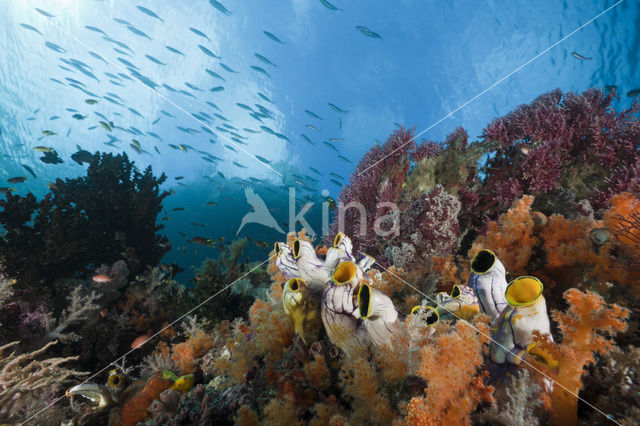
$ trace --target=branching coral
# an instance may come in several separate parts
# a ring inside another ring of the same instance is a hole
[[[19,354],[13,353],[0,358],[0,421],[4,423],[19,420],[23,416],[32,416],[47,407],[47,403],[43,398],[47,396],[51,397],[73,378],[77,378],[85,373],[66,368],[61,365],[78,359],[78,357],[54,358],[37,359],[58,342],[53,340],[34,352]],[[13,342],[0,347],[0,353],[15,346],[19,342]]]
[[[525,196],[515,202],[508,212],[500,216],[497,222],[490,222],[486,234],[479,237],[474,243],[468,255],[471,259],[480,249],[487,248],[494,252],[504,264],[507,271],[515,275],[527,275],[527,270],[534,246],[538,243],[534,231],[534,222],[529,211],[535,198],[529,196]]]
[[[419,350],[420,358],[417,374],[428,382],[424,397],[415,397],[410,400],[405,409],[405,421],[410,424],[421,425],[454,424],[470,424],[470,415],[482,401],[492,402],[493,388],[485,385],[483,381],[486,375],[482,370],[488,337],[488,324],[480,317],[471,324],[461,321],[452,326],[441,324],[435,325],[435,332]]]
[[[63,342],[74,341],[79,339],[81,336],[74,332],[63,332],[73,325],[87,321],[91,315],[96,313],[100,306],[94,303],[101,297],[94,292],[87,295],[83,295],[84,290],[80,285],[72,290],[69,296],[69,307],[62,312],[61,319],[57,322],[50,314],[44,316],[44,325],[47,333],[42,341],[57,339]]]
[[[618,113],[610,107],[614,97],[613,93],[606,94],[596,89],[590,89],[581,94],[566,93],[556,90],[540,96],[528,105],[523,105],[504,117],[496,119],[485,128],[483,135],[485,141],[498,143],[498,149],[485,168],[487,189],[491,197],[496,197],[504,207],[525,192],[533,195],[560,187],[574,190],[577,199],[588,199],[596,209],[604,207],[610,195],[627,190],[634,184],[630,170],[637,170],[638,158],[637,140],[640,134],[640,123],[634,118],[640,110],[640,105],[637,101],[627,110]],[[610,176],[614,167],[622,171]]]
[[[80,272],[90,273],[88,267],[93,264],[112,264],[121,258],[121,253],[126,252],[129,269],[135,273],[147,265],[155,265],[168,249],[167,240],[156,233],[163,227],[155,222],[162,207],[162,202],[169,192],[160,193],[159,187],[166,177],[154,178],[150,166],[142,174],[134,169],[134,165],[125,154],[121,155],[101,154],[96,153],[90,161],[86,176],[73,179],[59,180],[48,195],[38,202],[32,194],[25,196],[8,194],[6,200],[0,200],[0,222],[7,232],[4,239],[0,239],[0,251],[6,271],[10,276],[18,279],[20,284],[43,288],[58,278],[71,277]]]
[[[402,128],[394,132],[382,146],[376,145],[369,150],[358,164],[350,179],[351,183],[342,190],[339,197],[339,211],[344,208],[344,223],[334,222],[332,226],[331,239],[339,231],[351,236],[354,244],[354,252],[364,251],[377,258],[380,254],[375,239],[374,224],[377,219],[390,213],[386,208],[379,208],[378,203],[389,202],[394,203],[398,201],[402,185],[410,166],[409,154],[415,145],[413,141],[413,131]],[[349,208],[350,202],[363,206],[366,214],[363,218],[357,208]],[[326,240],[330,244],[332,240]]]
[[[406,269],[410,267],[413,269],[428,262],[429,258],[436,254],[446,254],[457,248],[459,236],[458,215],[461,206],[456,197],[447,193],[442,185],[437,184],[427,193],[409,201],[400,214],[399,227],[400,231],[396,237],[390,237],[389,244],[386,248],[386,256],[395,265]]]
[[[541,349],[547,352],[558,363],[557,367],[549,368],[545,364],[537,363],[555,383],[551,397],[552,403],[552,419],[555,425],[577,424],[578,393],[582,387],[581,378],[587,365],[593,364],[595,353],[605,354],[612,350],[614,343],[611,337],[617,333],[626,329],[626,320],[630,311],[617,305],[608,306],[598,294],[589,291],[583,292],[575,288],[565,291],[564,297],[569,306],[566,312],[553,311],[552,316],[563,336],[561,343],[552,343],[548,338],[535,332],[535,339],[539,344]]]

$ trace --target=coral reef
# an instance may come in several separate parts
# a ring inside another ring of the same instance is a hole
[[[9,194],[1,203],[0,222],[8,232],[0,244],[0,346],[0,351],[15,351],[0,360],[0,422],[18,422],[46,407],[70,385],[68,398],[39,414],[38,424],[275,424],[345,425],[523,424],[638,423],[640,260],[640,141],[639,102],[618,113],[611,106],[613,95],[590,89],[582,94],[550,92],[487,125],[480,140],[471,142],[464,128],[455,129],[443,143],[413,141],[414,131],[401,128],[363,157],[341,195],[330,236],[316,247],[304,230],[275,243],[267,269],[253,267],[245,254],[246,238],[219,245],[220,255],[204,262],[189,286],[179,284],[169,266],[154,267],[167,248],[154,221],[165,196],[158,188],[165,178],[136,172],[126,156],[94,155],[86,178],[60,181],[43,201]],[[104,383],[70,383],[80,370],[107,364],[127,352]],[[367,213],[365,218],[352,203],[360,203]],[[55,358],[44,358],[46,351],[56,351]],[[205,301],[194,316],[190,310]]]

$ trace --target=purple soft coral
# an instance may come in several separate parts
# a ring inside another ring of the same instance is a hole
[[[486,167],[486,184],[489,196],[497,200],[501,207],[508,206],[518,193],[543,193],[563,187],[573,189],[578,199],[588,199],[596,209],[604,207],[612,194],[632,189],[634,179],[629,177],[639,174],[638,141],[640,137],[640,123],[636,118],[640,105],[637,101],[628,109],[617,114],[610,106],[614,98],[614,93],[606,94],[596,89],[589,89],[582,94],[568,93],[564,94],[559,90],[552,91],[539,97],[530,104],[521,106],[506,116],[496,119],[485,128],[483,135],[484,140],[497,143],[497,151]],[[616,172],[611,177],[611,170],[615,168]]]

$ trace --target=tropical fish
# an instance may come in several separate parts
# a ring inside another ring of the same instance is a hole
[[[163,110],[161,110],[161,113],[169,117],[174,118],[176,117],[170,113]]]
[[[103,35],[107,36],[107,35],[104,31],[97,27],[89,26],[85,26],[85,28],[91,31],[103,34]]]
[[[341,183],[334,179],[330,179],[330,181],[340,187],[342,186],[342,183]]]
[[[163,117],[159,117],[151,123],[153,124],[151,125],[156,125],[161,119]]]
[[[580,60],[586,61],[584,60],[590,60],[593,58],[591,57],[586,57],[574,51],[574,52],[571,53],[572,56]]]
[[[201,223],[197,222],[191,222],[189,223],[195,226],[202,227],[206,227],[206,224]]]
[[[210,0],[210,4],[219,11],[225,14],[226,15],[231,15],[231,13],[224,5],[219,2],[215,0]]]
[[[201,45],[198,45],[198,46],[201,50],[203,52],[207,55],[216,59],[221,59],[221,57],[216,55],[208,49],[205,47]]]
[[[635,88],[637,89],[630,90],[627,94],[628,97],[635,97],[639,95],[640,95],[640,88]]]
[[[139,141],[135,139],[132,139],[132,143],[138,148],[141,148],[141,145]]]
[[[274,66],[278,66],[275,64],[265,57],[257,53],[254,53],[254,55],[257,59],[266,64]]]
[[[193,33],[210,41],[209,37],[201,31],[195,28],[191,27],[189,27],[189,30],[193,32]]]
[[[264,100],[268,102],[273,104],[273,101],[272,101],[265,95],[259,92],[258,91],[258,96]]]
[[[54,132],[49,130],[46,130],[42,131],[42,133],[44,136],[54,136],[58,134]]]
[[[43,35],[38,29],[33,26],[27,24],[21,23],[20,22],[20,26],[21,26],[24,28],[37,33],[41,35]]]
[[[99,121],[99,125],[104,129],[107,131],[111,132],[112,130],[112,126],[108,123],[103,121]]]
[[[54,148],[43,146],[37,146],[33,149],[36,151],[45,153],[49,152],[54,153],[52,152],[56,152]]]
[[[338,151],[338,149],[333,145],[328,142],[324,141],[322,141],[323,144],[336,151],[337,153]]]
[[[267,133],[271,134],[275,136],[277,133],[273,130],[267,126],[260,126],[261,129]]]
[[[311,166],[309,166],[309,169],[315,173],[321,176],[323,175],[323,174],[313,167]]]
[[[174,48],[170,46],[165,46],[166,49],[173,53],[178,54],[184,56],[185,56],[184,53],[183,53],[177,49]]]
[[[26,181],[27,180],[27,176],[22,176],[20,177],[15,177],[8,179],[7,180],[8,183],[16,184],[17,183],[22,183]]]
[[[215,78],[219,79],[223,81],[226,81],[222,76],[215,72],[211,70],[207,69],[204,70],[211,76]]]
[[[96,275],[92,277],[92,280],[99,283],[108,283],[112,281],[112,280],[109,276],[101,274],[100,275]]]
[[[196,236],[191,239],[192,242],[199,245],[209,247],[214,247],[216,243],[216,242],[210,239],[204,237],[200,237]]]
[[[319,129],[314,126],[310,124],[307,124],[306,127],[312,130],[319,131]]]
[[[70,83],[75,84],[81,86],[85,86],[84,83],[81,82],[77,80],[71,78],[65,77],[65,81],[66,80]]]
[[[43,163],[50,164],[56,164],[63,163],[63,160],[60,158],[55,150],[49,152],[45,152],[43,157],[39,157],[39,158]]]
[[[207,104],[211,107],[218,110],[219,111],[221,111],[219,107],[215,104],[209,101],[206,101]]]
[[[31,167],[27,165],[23,164],[21,164],[23,168],[29,172],[34,178],[38,178],[37,177],[35,173]]]
[[[255,134],[259,133],[261,132],[257,131],[247,128],[243,128],[243,132],[244,130],[245,132]]]
[[[305,134],[301,134],[302,138],[307,142],[310,144],[315,145],[315,143],[310,140]]]
[[[151,40],[151,39],[147,34],[142,31],[138,29],[134,26],[132,25],[127,26],[127,28],[133,33],[137,35],[148,39]]]
[[[270,76],[263,68],[256,66],[251,66],[250,68],[257,72],[261,73],[270,78]]]
[[[130,25],[132,24],[123,19],[119,18],[113,18],[114,21],[120,24],[125,25]]]
[[[162,22],[164,22],[162,18],[161,18],[155,13],[149,9],[146,8],[142,6],[137,6],[137,9],[141,11],[143,13],[149,16],[157,19],[161,21]]]
[[[185,152],[188,152],[188,148],[183,144],[178,144],[178,147]]]
[[[56,115],[53,116],[48,119],[51,121],[59,119],[60,117]]]
[[[155,63],[159,65],[167,65],[154,57],[149,55],[145,55],[150,61]]]
[[[351,163],[352,165],[352,161],[342,155],[338,154],[338,158],[348,163]]]
[[[339,8],[330,3],[326,0],[320,0],[320,1],[324,6],[330,10],[335,11],[341,11],[343,10]]]
[[[335,111],[341,113],[346,113],[349,111],[346,111],[340,108],[334,104],[330,103],[328,103],[329,107],[333,109]]]
[[[305,113],[311,117],[314,118],[322,120],[324,119],[311,111],[309,110],[304,109]]]
[[[98,103],[98,101],[93,99],[86,99],[85,102],[86,103],[90,105],[94,105]]]
[[[10,187],[0,187],[0,193],[7,194],[11,192],[16,192],[17,190],[16,188]]]
[[[177,93],[178,91],[169,85],[165,83],[163,83],[163,87],[164,87],[168,90],[172,92]]]
[[[263,31],[264,34],[270,39],[278,43],[285,44],[284,42],[283,42],[277,37],[273,34],[267,31]]]
[[[54,18],[55,16],[39,8],[35,8],[36,11],[42,15],[48,18]]]
[[[232,151],[237,153],[238,151],[233,147],[229,145],[225,144],[224,147]]]
[[[219,63],[220,67],[227,71],[231,73],[238,73],[238,72],[234,70],[222,63]]]
[[[238,167],[241,168],[247,169],[247,166],[244,165],[235,161],[233,161],[233,164]]]
[[[330,172],[329,175],[336,178],[340,179],[344,179],[345,178],[333,172]]]
[[[292,142],[291,141],[286,135],[280,133],[276,133],[275,136],[288,142]]]
[[[379,34],[374,32],[368,28],[363,26],[356,26],[355,28],[361,32],[365,35],[369,37],[376,38],[382,38]]]
[[[137,65],[136,67],[134,64],[127,60],[123,58],[119,57],[117,57],[118,62],[119,61],[128,67],[132,69],[137,69]]]
[[[342,138],[329,138],[330,143],[331,142],[335,142],[344,141],[344,139]]]
[[[67,50],[58,45],[52,42],[46,41],[45,42],[45,46],[52,50],[57,52],[60,53],[65,53],[66,51]]]
[[[91,153],[87,151],[82,149],[78,146],[77,147],[78,151],[71,155],[72,160],[81,165],[84,163],[90,163],[93,157]]]

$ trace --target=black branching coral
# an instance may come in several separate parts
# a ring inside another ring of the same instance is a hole
[[[60,278],[86,273],[94,265],[111,264],[122,258],[126,259],[131,272],[135,273],[145,266],[157,264],[168,249],[167,239],[157,233],[163,226],[157,224],[156,219],[162,208],[162,201],[169,193],[158,188],[166,179],[165,175],[154,177],[150,166],[142,172],[137,170],[126,154],[118,155],[95,153],[90,161],[86,176],[73,179],[57,180],[48,194],[38,202],[31,192],[25,196],[7,194],[6,199],[0,199],[0,223],[6,232],[0,243],[0,258],[7,274],[32,288],[40,288]]]

